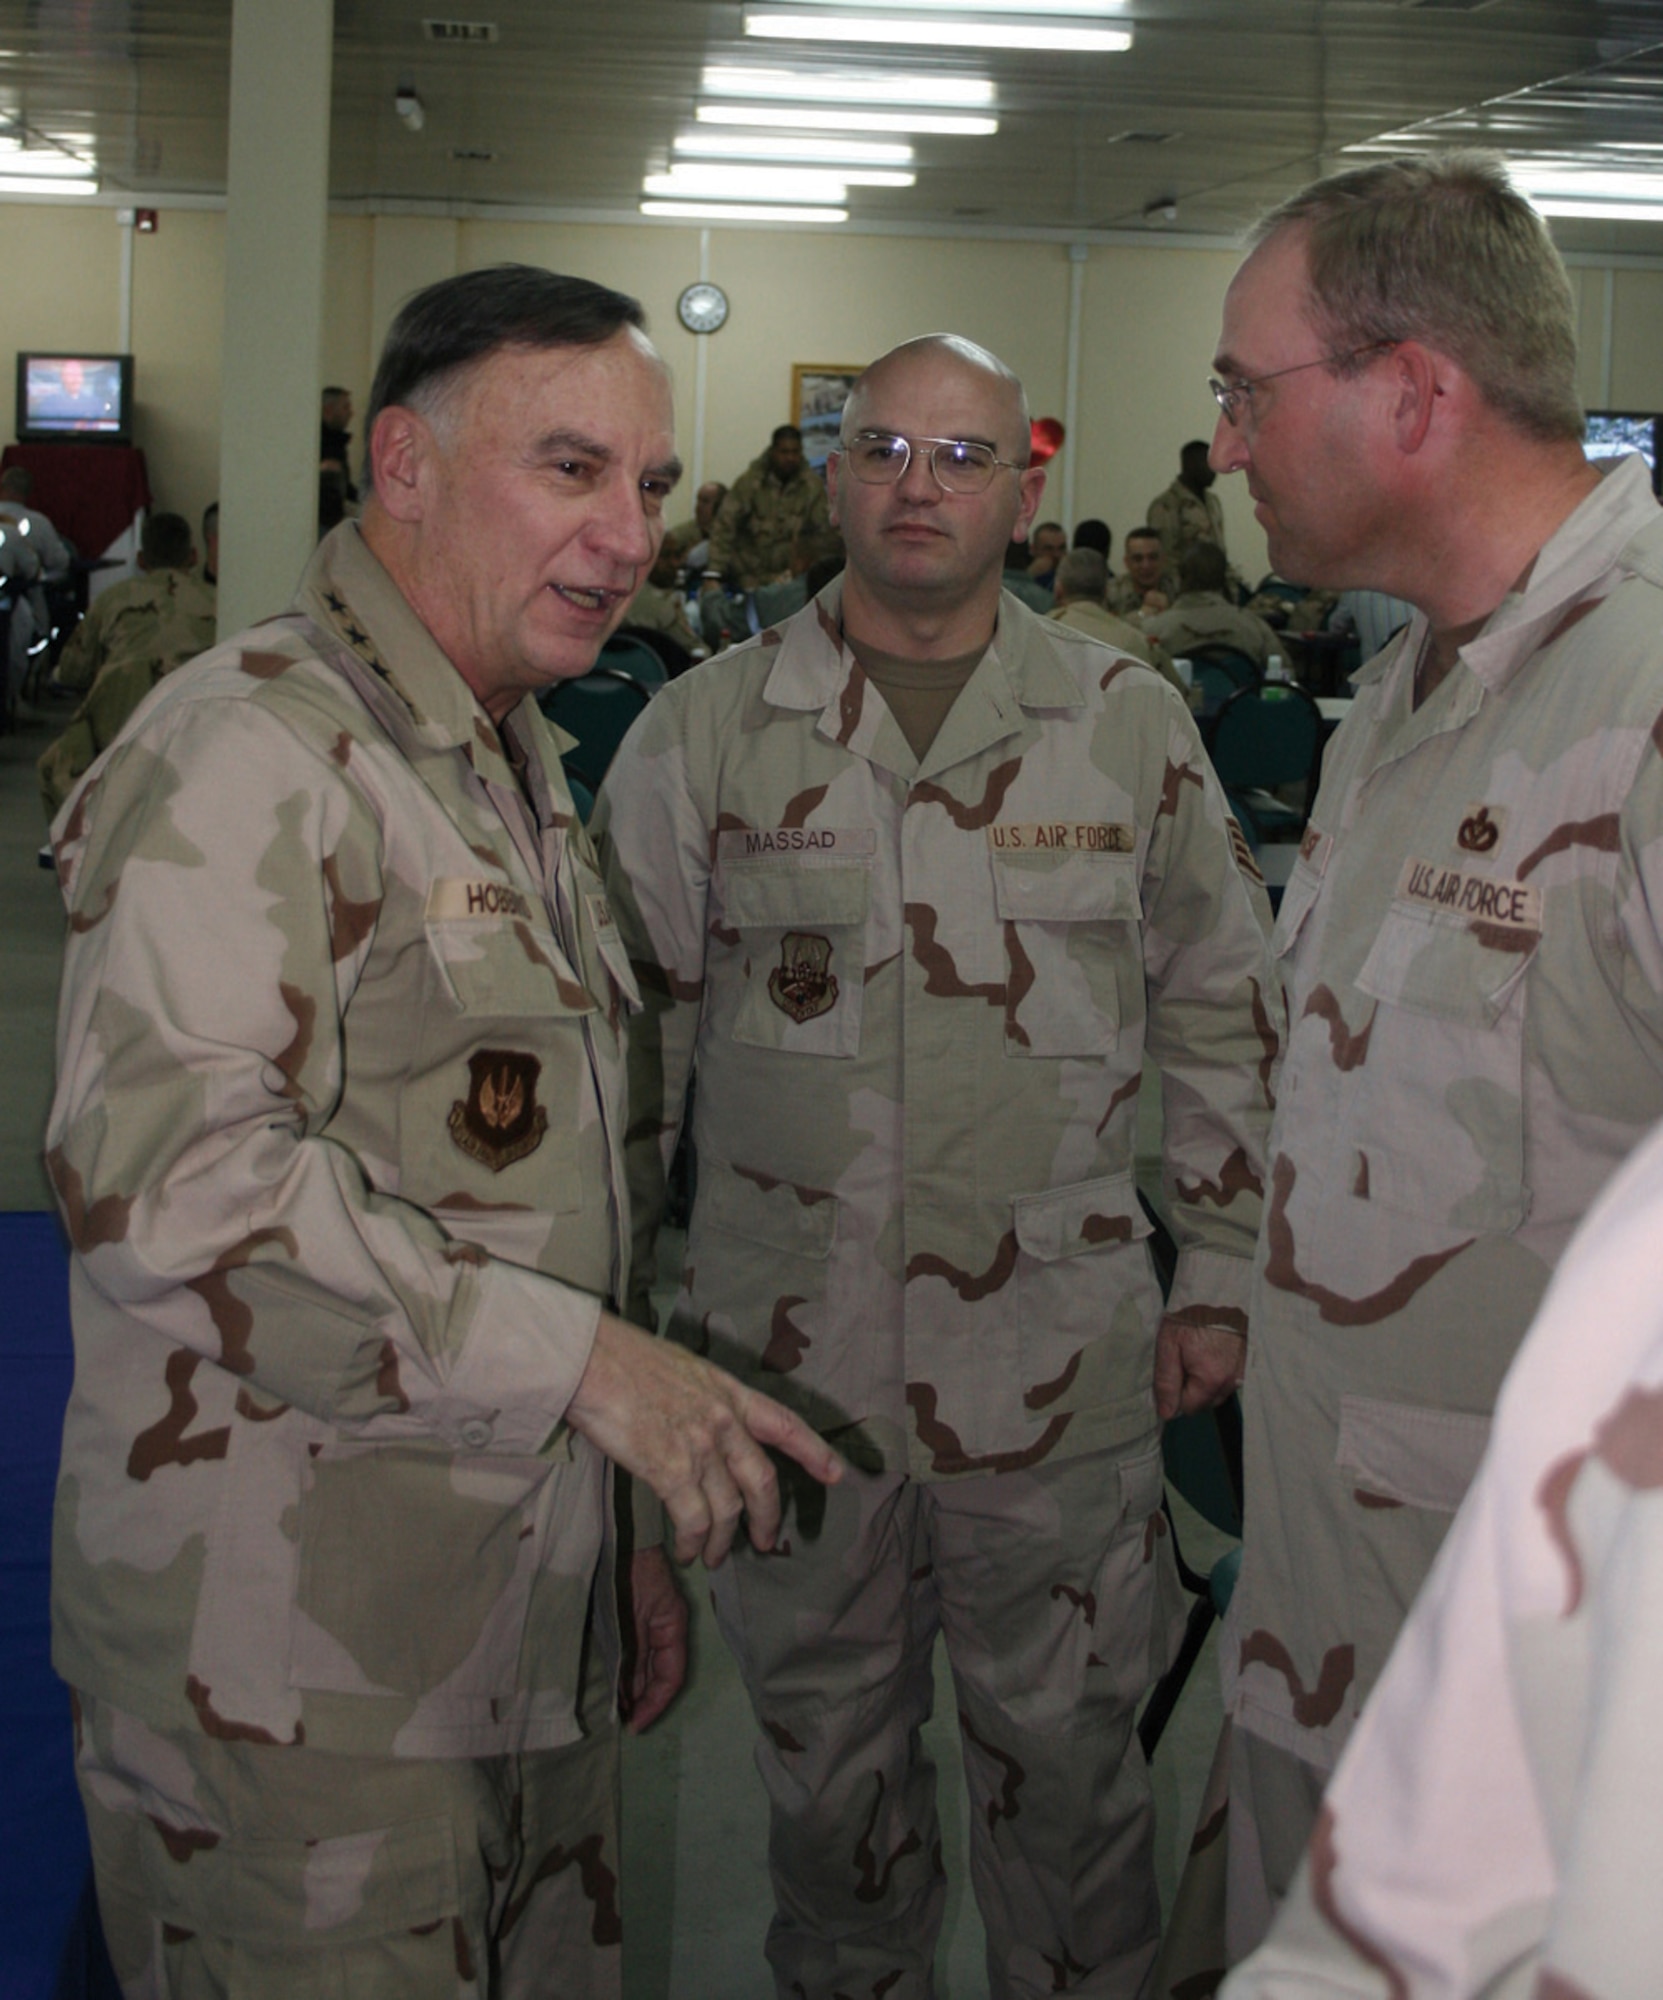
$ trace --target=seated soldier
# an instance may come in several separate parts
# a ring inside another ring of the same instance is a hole
[[[1126,534],[1124,546],[1125,574],[1111,579],[1107,599],[1108,608],[1117,615],[1129,618],[1138,614],[1162,612],[1168,609],[1177,592],[1176,578],[1167,568],[1164,548],[1157,530],[1143,526]]]
[[[1199,541],[1188,551],[1180,570],[1180,592],[1171,609],[1143,619],[1144,631],[1161,642],[1177,658],[1201,646],[1227,646],[1245,655],[1262,672],[1281,644],[1276,635],[1261,618],[1232,604],[1226,596],[1227,564],[1223,550],[1215,543]]]
[[[1158,670],[1188,701],[1189,695],[1164,646],[1127,621],[1108,611],[1104,600],[1109,579],[1106,559],[1094,549],[1079,547],[1066,554],[1056,566],[1053,609],[1046,615],[1050,618],[1084,632]]]
[[[60,687],[83,693],[90,689],[101,668],[114,658],[150,650],[164,627],[186,627],[197,635],[181,658],[214,644],[217,612],[214,588],[193,575],[199,559],[189,524],[178,514],[160,513],[148,516],[142,529],[138,566],[141,574],[100,592],[65,647],[53,676]],[[169,640],[174,651],[182,639]]]

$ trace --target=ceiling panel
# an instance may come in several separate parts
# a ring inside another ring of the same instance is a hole
[[[919,137],[916,187],[850,190],[856,222],[913,226],[1100,230],[1139,226],[1152,206],[1177,208],[1168,230],[1231,233],[1261,207],[1336,162],[1343,149],[1395,131],[1420,144],[1474,139],[1551,151],[1663,137],[1663,0],[1487,0],[1487,4],[1404,5],[1397,0],[1131,0],[1132,50],[1116,57],[822,50],[744,40],[739,7],[700,0],[481,0],[459,12],[496,23],[494,44],[438,47],[424,37],[421,12],[388,0],[337,0],[330,183],[335,198],[551,206],[600,214],[634,211],[644,170],[664,168],[675,133],[688,129],[706,62],[916,68],[990,74],[997,82],[1001,131],[989,139]],[[0,109],[45,139],[91,135],[106,186],[142,195],[218,193],[224,188],[230,0],[0,0]],[[1663,246],[1663,226],[1570,224],[1562,238],[1606,249]],[[425,105],[425,128],[412,134],[393,112],[398,87],[415,87]]]

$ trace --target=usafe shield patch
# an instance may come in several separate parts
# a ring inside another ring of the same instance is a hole
[[[1542,893],[1537,886],[1412,858],[1404,862],[1395,894],[1398,901],[1422,909],[1524,936],[1539,936],[1542,922]]]
[[[994,823],[987,828],[988,845],[996,852],[1050,852],[1061,851],[1108,855],[1128,855],[1135,850],[1134,828],[1118,823],[1055,822],[1051,823]]]
[[[452,1139],[463,1152],[496,1173],[526,1157],[540,1146],[548,1125],[546,1109],[535,1099],[541,1061],[529,1052],[482,1048],[469,1057],[470,1086],[467,1098],[454,1101],[447,1124]]]
[[[830,972],[832,945],[825,936],[804,932],[786,932],[781,941],[781,965],[770,971],[767,990],[773,1003],[799,1025],[826,1013],[835,1003],[839,989],[838,979]]]
[[[876,834],[874,828],[850,829],[814,827],[787,827],[770,829],[724,829],[718,837],[718,856],[724,861],[741,861],[775,856],[821,856],[869,857],[876,853]]]
[[[530,899],[510,883],[486,879],[440,878],[430,884],[423,913],[427,921],[453,921],[470,919],[511,918],[530,920],[533,914]]]

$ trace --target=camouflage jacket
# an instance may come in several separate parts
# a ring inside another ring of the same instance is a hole
[[[1179,478],[1148,504],[1147,525],[1160,535],[1169,568],[1176,578],[1184,558],[1199,542],[1210,541],[1222,549],[1225,545],[1222,504],[1216,492],[1196,493]]]
[[[1242,653],[1261,669],[1282,644],[1275,632],[1259,617],[1230,603],[1221,592],[1191,592],[1180,595],[1167,612],[1145,616],[1142,628],[1174,657],[1186,657],[1195,647],[1225,645]]]
[[[1143,611],[1143,593],[1128,573],[1110,577],[1105,602],[1112,615],[1130,619],[1138,617]],[[1170,603],[1179,594],[1176,578],[1169,572],[1163,574],[1157,587]]]
[[[1657,1303],[1658,1240],[1663,1226],[1663,1135],[1654,1135],[1615,1177],[1567,1255],[1500,1394],[1491,1449],[1330,1786],[1310,1855],[1269,1942],[1223,1988],[1227,2000],[1281,2000],[1291,1995],[1569,2000],[1650,2000],[1663,1965],[1663,1911],[1653,1885],[1663,1810],[1656,1778],[1658,1614],[1663,1611],[1663,1347]]]
[[[724,498],[710,536],[707,566],[730,578],[745,592],[788,573],[792,565],[793,545],[801,536],[825,537],[830,529],[828,493],[822,476],[805,465],[791,480],[783,483],[772,472],[765,452],[737,479]]]
[[[595,831],[647,1007],[631,1038],[631,1192],[644,1271],[693,1062],[698,1190],[673,1332],[766,1386],[862,1460],[932,1478],[994,1470],[1145,1439],[1153,1429],[1152,1344],[1161,1307],[1133,1177],[1138,1088],[1146,1051],[1164,1073],[1166,1185],[1182,1247],[1172,1307],[1240,1327],[1260,1204],[1262,1147],[1281,1015],[1270,957],[1222,799],[1183,703],[1152,671],[1003,597],[997,635],[920,763],[838,635],[840,583],[783,626],[670,684],[633,728],[602,787]]]
[[[86,614],[66,644],[54,673],[59,686],[85,692],[105,665],[115,659],[143,655],[166,659],[175,664],[209,648],[215,641],[217,595],[213,586],[188,572],[170,568],[144,573],[113,585],[94,598]]]
[[[634,991],[549,733],[529,701],[496,730],[350,523],[321,545],[291,613],[238,636],[162,683],[72,797],[53,831],[70,918],[48,1161],[69,1233],[77,1375],[65,1433],[54,1548],[54,1662],[65,1679],[155,1722],[230,1737],[373,1754],[478,1756],[569,1741],[606,1509],[604,1463],[560,1421],[589,1356],[601,1295],[621,1290],[621,996]]]
[[[1568,1238],[1598,1191],[1663,1108],[1663,518],[1635,464],[1607,477],[1539,553],[1524,591],[1509,594],[1426,703],[1410,708],[1423,616],[1362,672],[1353,708],[1328,746],[1316,810],[1282,902],[1276,937],[1288,984],[1290,1039],[1271,1144],[1271,1185],[1255,1275],[1246,1411],[1247,1542],[1224,1661],[1237,1723],[1321,1768],[1332,1764],[1483,1453],[1498,1386]]]

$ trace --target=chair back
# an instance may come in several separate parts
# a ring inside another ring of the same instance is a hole
[[[666,684],[669,674],[665,661],[641,635],[632,632],[618,631],[605,641],[596,662],[596,666],[618,670],[629,675],[651,692]]]
[[[538,704],[545,716],[577,741],[562,759],[569,778],[574,777],[592,792],[597,791],[615,752],[635,720],[649,702],[653,691],[629,674],[605,664],[578,678],[559,681],[539,693]]]
[[[669,633],[646,627],[626,626],[613,637],[629,639],[650,649],[661,661],[666,679],[674,679],[695,663],[693,654]],[[627,663],[608,659],[607,664],[618,664],[628,670]]]
[[[1240,688],[1225,700],[1214,718],[1207,743],[1216,773],[1228,793],[1257,789],[1272,791],[1281,786],[1302,783],[1307,787],[1304,809],[1307,814],[1315,786],[1324,729],[1320,709],[1304,689],[1290,682]]]

